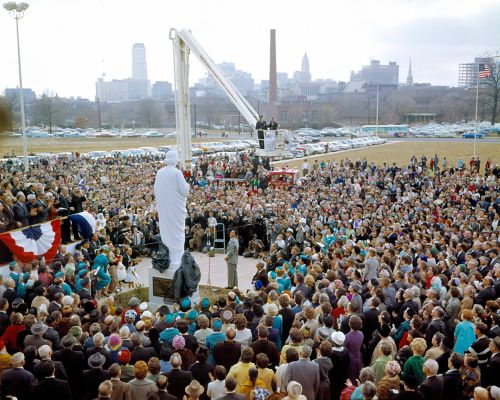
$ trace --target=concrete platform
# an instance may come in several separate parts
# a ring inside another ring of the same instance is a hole
[[[199,284],[208,285],[209,269],[212,286],[219,287],[227,287],[227,268],[224,259],[224,254],[216,254],[215,257],[210,257],[206,254],[196,252],[192,252],[200,268],[202,277]],[[258,260],[253,258],[244,258],[240,256],[238,263],[238,280],[240,290],[245,291],[252,288],[251,282],[252,278],[256,271],[255,267]],[[145,258],[135,267],[140,279],[138,282],[141,286],[149,287],[149,271],[151,268],[151,258]]]

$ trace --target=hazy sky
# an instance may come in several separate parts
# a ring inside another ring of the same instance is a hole
[[[500,50],[500,0],[248,0],[26,0],[31,5],[20,25],[24,85],[40,93],[47,90],[60,95],[95,98],[95,80],[105,72],[105,80],[128,78],[131,74],[131,51],[133,42],[144,42],[146,47],[149,76],[151,80],[167,80],[173,83],[172,46],[169,36],[169,28],[190,29],[215,62],[234,62],[237,68],[251,72],[256,82],[269,77],[269,28],[277,29],[277,71],[291,74],[299,69],[304,51],[309,55],[312,77],[349,81],[350,70],[358,70],[372,59],[378,59],[385,64],[389,61],[397,61],[400,66],[400,81],[405,81],[410,56],[412,60],[414,81],[457,86],[458,65],[486,52]],[[0,90],[18,85],[15,23],[5,10],[0,9]],[[190,85],[204,74],[204,69],[193,56]]]

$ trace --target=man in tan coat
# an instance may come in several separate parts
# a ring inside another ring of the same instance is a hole
[[[108,370],[112,384],[112,392],[110,400],[132,400],[130,387],[128,383],[120,381],[120,377],[121,371],[120,366],[116,363],[110,366]]]

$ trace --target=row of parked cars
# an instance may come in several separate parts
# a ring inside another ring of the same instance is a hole
[[[386,139],[381,138],[374,136],[367,137],[310,143],[301,143],[297,137],[293,137],[291,146],[286,147],[277,158],[298,158],[311,155],[360,148],[385,143]],[[195,162],[201,155],[208,155],[224,157],[235,158],[239,152],[250,152],[259,145],[257,140],[250,139],[248,140],[234,140],[223,142],[216,142],[196,143],[192,145],[192,158]],[[81,158],[99,159],[112,157],[115,158],[127,158],[131,156],[151,156],[163,158],[169,150],[178,147],[175,145],[168,146],[133,148],[124,150],[98,151],[92,151],[80,154]],[[62,152],[58,153],[38,153],[28,156],[28,163],[34,164],[42,160],[59,159],[66,159],[70,160],[76,157],[75,153],[67,152]],[[25,159],[21,156],[0,159],[0,163],[4,163],[9,160],[15,164],[22,164]]]
[[[375,136],[369,136],[367,137],[329,141],[324,141],[315,143],[295,144],[294,145],[291,151],[291,156],[285,153],[283,158],[298,158],[310,155],[341,151],[345,150],[356,149],[386,143],[386,139]]]

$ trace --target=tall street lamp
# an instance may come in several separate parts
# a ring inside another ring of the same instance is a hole
[[[19,3],[13,2],[8,2],[3,4],[3,6],[16,21],[17,46],[18,60],[19,87],[21,114],[22,135],[23,147],[24,163],[25,171],[28,171],[29,166],[28,161],[27,141],[26,134],[26,124],[24,102],[24,98],[22,81],[21,62],[20,47],[19,30],[19,26],[18,21],[23,17],[25,12],[28,8],[29,4],[23,2]]]

